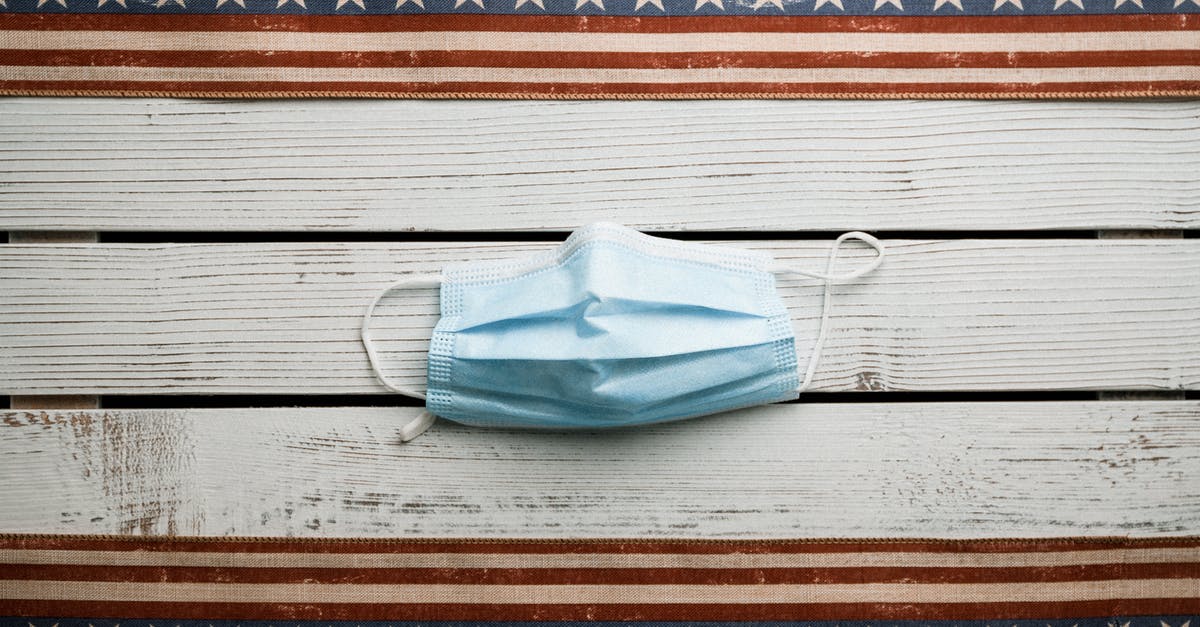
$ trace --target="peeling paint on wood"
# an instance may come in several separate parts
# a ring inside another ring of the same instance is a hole
[[[105,526],[112,533],[158,533],[181,534],[198,532],[203,515],[194,511],[194,447],[190,441],[191,431],[179,412],[144,412],[139,420],[125,420],[110,412],[31,410],[2,412],[4,419],[0,431],[10,436],[21,435],[40,450],[8,450],[0,455],[0,478],[15,490],[5,494],[6,510],[19,517],[32,515],[47,518],[47,524],[69,528],[78,525]],[[47,453],[62,456],[57,465],[39,466],[36,457]],[[26,495],[26,488],[37,485],[53,493],[38,495],[36,490]],[[8,523],[0,523],[0,530],[12,530]]]
[[[1200,526],[1200,402],[1091,402],[834,404],[774,405],[673,424],[612,432],[567,434],[474,429],[441,422],[414,442],[400,444],[396,431],[418,408],[309,408],[0,412],[0,472],[10,505],[0,510],[0,531],[87,533],[179,533],[209,535],[579,537],[851,537],[900,536],[995,537],[1195,534]]]

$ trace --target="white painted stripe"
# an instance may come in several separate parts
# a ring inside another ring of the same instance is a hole
[[[234,51],[259,50],[331,51],[462,50],[501,51],[687,52],[720,51],[802,52],[809,51],[941,52],[1033,51],[1038,52],[1170,50],[1191,50],[1200,48],[1200,31],[1114,31],[1069,33],[1047,32],[989,33],[887,33],[851,32],[789,33],[765,32],[683,33],[510,32],[472,31],[359,33],[259,32],[30,31],[0,30],[0,46],[11,49]]]
[[[765,83],[1015,83],[1141,81],[1200,81],[1200,66],[1084,67],[1048,68],[693,68],[686,69],[437,67],[392,68],[185,67],[41,66],[0,66],[0,80],[19,81],[173,81],[196,82],[229,81],[279,81],[305,83],[370,82],[460,82],[537,83],[643,83],[666,84],[754,82]]]
[[[111,599],[138,602],[202,602],[297,603],[362,603],[563,604],[614,603],[623,604],[820,603],[1068,602],[1089,600],[1193,597],[1200,588],[1200,579],[1135,579],[1052,583],[1038,582],[967,584],[891,584],[680,585],[676,584],[610,585],[374,584],[264,584],[46,581],[0,580],[0,598],[57,601]]]
[[[0,563],[72,565],[261,568],[295,567],[308,568],[652,568],[663,567],[696,569],[727,568],[925,567],[1009,568],[1071,566],[1105,564],[1174,563],[1200,562],[1200,548],[1159,548],[1048,552],[978,553],[873,552],[770,554],[531,554],[463,553],[234,553],[214,551],[188,552],[9,549],[0,550]]]

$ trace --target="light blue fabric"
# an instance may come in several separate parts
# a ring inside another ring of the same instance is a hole
[[[796,398],[799,379],[793,333],[788,313],[777,293],[769,256],[757,252],[655,238],[621,226],[601,223],[577,231],[554,252],[519,261],[466,263],[448,267],[442,273],[441,316],[431,339],[428,368],[427,410],[438,416],[469,425],[538,428],[600,428],[664,422]]]

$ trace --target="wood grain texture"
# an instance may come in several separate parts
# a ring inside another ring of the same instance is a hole
[[[374,293],[405,272],[431,272],[457,260],[512,257],[552,247],[554,243],[354,243],[7,245],[0,252],[0,394],[219,393],[381,393],[358,338],[361,314]],[[885,266],[857,283],[836,287],[830,333],[813,390],[945,390],[1200,389],[1200,240],[891,240]],[[407,385],[423,387],[428,340],[438,315],[436,289],[394,293],[381,304],[374,327],[387,373]],[[820,286],[809,279],[781,278],[779,287],[802,343],[817,335]],[[820,269],[828,249],[827,241],[738,242],[739,246],[761,249],[796,267]],[[847,250],[845,270],[869,257],[866,247]]]
[[[1200,227],[1200,102],[865,102],[821,101],[641,102],[299,101],[11,98],[0,101],[0,230],[368,230],[569,230],[601,218],[651,230],[1183,229]]]
[[[8,407],[16,409],[92,409],[100,407],[100,398],[95,395],[19,395],[8,398]],[[98,233],[86,231],[19,231],[7,233],[7,241],[13,243],[34,244],[80,242],[98,242]]]
[[[396,427],[416,415],[418,408],[318,408],[64,411],[0,411],[0,470],[8,505],[0,510],[0,531],[147,534],[348,536],[707,537],[968,537],[1189,534],[1200,532],[1200,402],[1089,402],[1071,403],[903,403],[775,405],[667,425],[611,432],[563,434],[472,429],[442,422],[412,443],[398,444]]]

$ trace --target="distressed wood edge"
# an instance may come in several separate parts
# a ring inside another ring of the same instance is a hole
[[[83,243],[97,243],[99,239],[99,232],[95,231],[57,230],[40,230],[38,231],[8,231],[8,243],[17,244],[36,244]]]
[[[14,395],[9,397],[9,408],[15,410],[59,410],[82,409],[99,409],[101,405],[101,397],[97,395]]]
[[[1187,230],[1181,229],[1103,229],[1097,231],[1097,235],[1098,239],[1183,239]]]

